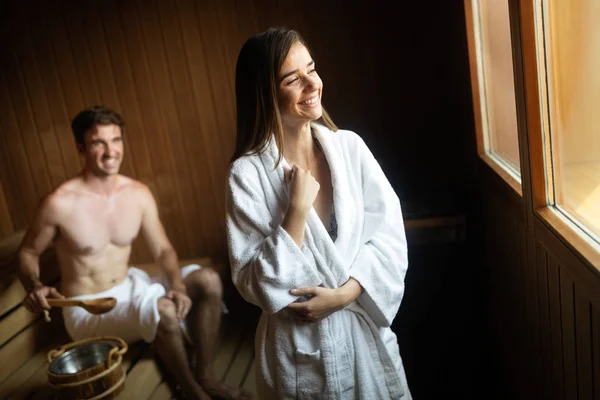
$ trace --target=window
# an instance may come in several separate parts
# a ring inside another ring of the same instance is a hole
[[[514,76],[508,1],[473,0],[466,3],[467,21],[471,23],[469,34],[472,82],[474,94],[474,110],[479,120],[478,132],[479,152],[488,156],[515,179],[520,184],[520,166]]]
[[[543,0],[537,9],[538,57],[540,64],[541,90],[544,95],[541,99],[546,120],[544,136],[546,152],[545,162],[551,185],[548,185],[548,195],[551,204],[598,241],[600,234],[600,23],[600,8],[597,1],[571,0]]]

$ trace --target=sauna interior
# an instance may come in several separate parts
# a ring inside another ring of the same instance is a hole
[[[48,383],[46,353],[69,340],[58,311],[52,309],[50,324],[21,305],[25,293],[16,276],[18,247],[41,198],[82,168],[69,123],[78,111],[92,105],[104,105],[120,112],[126,120],[123,174],[144,182],[154,194],[165,229],[182,263],[192,261],[218,269],[224,282],[227,307],[215,357],[215,370],[225,383],[255,392],[254,330],[261,310],[241,299],[231,282],[225,230],[226,177],[236,137],[235,66],[239,50],[248,37],[273,25],[297,29],[309,43],[324,85],[323,102],[337,126],[357,132],[373,152],[400,199],[405,223],[409,260],[405,295],[392,327],[397,336],[413,399],[600,399],[600,87],[600,7],[584,0],[443,0],[428,2],[253,0],[3,0],[0,9],[0,399],[45,399],[57,397]],[[152,346],[132,345],[122,361],[128,378],[121,399],[170,399],[177,395],[172,380],[156,360]],[[158,273],[148,247],[142,238],[134,243],[130,264]],[[49,285],[61,285],[52,247],[42,255],[42,280]]]

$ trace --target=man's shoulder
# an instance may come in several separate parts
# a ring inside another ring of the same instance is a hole
[[[64,182],[52,191],[44,196],[41,201],[42,207],[52,209],[53,211],[57,211],[61,209],[70,207],[73,203],[81,194],[81,178],[74,178]]]
[[[122,191],[126,193],[129,200],[134,199],[139,204],[145,207],[155,204],[155,199],[150,187],[142,182],[129,177],[119,176],[119,185]]]
[[[152,193],[151,192],[148,186],[140,181],[123,175],[119,175],[119,180],[118,184],[120,188],[137,192],[144,194]]]

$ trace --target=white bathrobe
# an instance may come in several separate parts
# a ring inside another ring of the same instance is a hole
[[[232,164],[228,180],[227,231],[233,281],[243,298],[263,309],[256,334],[255,347],[257,362],[257,388],[261,399],[411,399],[395,334],[389,329],[402,301],[407,263],[407,249],[402,215],[399,200],[376,160],[361,138],[353,132],[344,130],[334,132],[315,122],[313,128],[325,154],[331,170],[334,206],[338,227],[338,235],[335,243],[313,208],[308,215],[302,250],[281,226],[288,203],[287,185],[284,180],[284,166],[289,166],[285,160],[275,169],[278,151],[273,139],[264,153],[242,157]],[[298,299],[289,293],[290,289],[320,286],[337,289],[351,277],[356,279],[365,291],[357,300],[345,308],[315,323],[297,321],[286,306]]]

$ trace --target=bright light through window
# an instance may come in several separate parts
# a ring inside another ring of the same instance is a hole
[[[473,0],[473,17],[478,65],[479,87],[485,151],[520,180],[520,168],[515,93],[513,63],[510,28],[508,1],[480,0]]]
[[[550,149],[550,157],[546,161],[550,169],[554,184],[551,190],[554,200],[555,206],[597,239],[600,237],[600,22],[600,2],[584,0],[544,0],[542,4],[543,29],[541,30],[544,43],[537,48],[545,49],[545,72],[547,87],[547,107],[549,119],[549,130],[546,134],[546,139]]]

